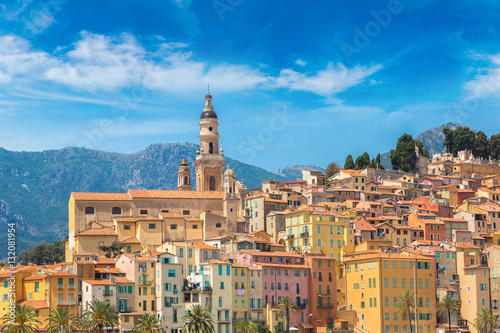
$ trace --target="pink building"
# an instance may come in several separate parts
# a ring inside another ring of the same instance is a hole
[[[277,308],[278,304],[282,297],[287,296],[293,300],[298,305],[300,309],[291,314],[290,327],[298,327],[299,324],[305,322],[306,316],[310,314],[309,285],[309,276],[311,272],[311,268],[305,265],[305,261],[301,254],[296,254],[285,252],[265,252],[248,250],[246,251],[239,251],[236,258],[237,263],[251,266],[262,269],[262,292],[263,306],[266,307],[268,303],[272,308]]]

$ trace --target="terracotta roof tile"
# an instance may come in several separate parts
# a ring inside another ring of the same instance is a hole
[[[167,199],[176,198],[183,199],[181,198],[204,199],[223,199],[225,193],[221,191],[187,191],[165,190],[129,190],[128,192],[132,198],[148,198]]]
[[[44,279],[44,276],[42,275],[31,275],[33,276],[26,277],[24,280],[24,281],[35,280],[40,280]]]
[[[18,303],[18,304],[26,306],[30,306],[34,308],[35,309],[42,309],[47,308],[49,307],[46,301],[44,300],[23,300]]]
[[[74,199],[78,201],[127,201],[131,200],[130,194],[126,193],[88,193],[78,192],[74,192],[71,194]]]
[[[97,236],[95,235],[102,236],[117,236],[116,232],[111,228],[104,228],[100,229],[88,229],[80,232],[75,236]]]

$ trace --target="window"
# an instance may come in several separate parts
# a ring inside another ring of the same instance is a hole
[[[397,268],[397,261],[394,260],[392,263],[392,268]]]
[[[94,214],[94,207],[85,207],[85,213],[86,215],[90,215]]]
[[[192,229],[198,229],[198,225],[197,224],[193,224]]]
[[[156,229],[156,224],[154,223],[150,223],[149,225],[149,229]]]
[[[171,224],[170,227],[171,230],[176,230],[177,228],[177,224]]]
[[[185,215],[190,215],[190,210],[183,210],[182,214]]]
[[[124,227],[124,230],[130,230],[131,228],[131,226],[129,225],[124,225],[123,229]]]
[[[389,286],[389,282],[388,278],[384,278],[384,288],[388,288]]]
[[[393,278],[393,288],[397,288],[397,278]]]
[[[112,214],[115,215],[121,215],[121,207],[113,207],[112,210]]]
[[[140,215],[147,215],[148,214],[148,210],[140,210]]]

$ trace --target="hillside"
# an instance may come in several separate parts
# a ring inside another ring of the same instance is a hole
[[[273,172],[276,175],[284,178],[288,180],[297,180],[302,179],[302,169],[313,170],[322,171],[320,172],[325,173],[325,169],[312,165],[300,165],[294,164],[290,166]]]
[[[194,164],[196,145],[189,143],[175,143],[173,144],[154,144],[139,152],[132,154],[121,154],[71,147],[58,150],[51,150],[40,152],[16,152],[0,149],[0,228],[6,231],[6,222],[17,221],[17,252],[44,241],[51,242],[65,238],[67,233],[67,205],[71,192],[85,191],[94,192],[124,192],[130,189],[175,189],[177,180],[176,174],[183,154],[190,164],[194,185]],[[272,179],[285,180],[285,176],[277,175],[260,168],[227,158],[227,162],[236,173],[238,180],[244,179],[247,188],[260,187],[262,179]],[[6,241],[5,237],[0,240],[0,248],[5,249]]]
[[[443,143],[445,138],[442,132],[443,128],[447,127],[453,130],[457,128],[461,124],[449,122],[443,125],[432,128],[423,132],[419,134],[414,138],[419,140],[423,142],[424,146],[429,150],[430,157],[432,158],[433,154],[443,152],[445,147],[444,148]],[[387,152],[381,155],[381,161],[383,166],[388,169],[392,168],[390,157],[390,152]],[[396,141],[393,146],[396,147]]]

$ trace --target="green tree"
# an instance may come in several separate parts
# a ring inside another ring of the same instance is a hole
[[[2,324],[1,331],[8,333],[32,333],[37,332],[40,325],[40,321],[38,320],[33,307],[29,306],[22,305],[16,304],[15,308],[14,313],[13,323],[11,323],[12,319],[7,313],[2,319]]]
[[[449,333],[451,333],[451,312],[454,311],[459,311],[460,309],[460,301],[447,294],[444,298],[439,301],[436,306],[436,309],[441,312],[446,312],[448,316]]]
[[[117,311],[109,302],[96,300],[89,303],[89,308],[83,312],[80,324],[83,329],[98,333],[102,333],[104,327],[113,327],[117,326],[118,322],[118,315]]]
[[[123,254],[123,253],[122,249],[126,246],[124,245],[126,244],[122,243],[113,242],[110,246],[105,246],[103,245],[98,247],[99,250],[103,251],[106,257],[109,258],[115,258],[119,255]]]
[[[474,326],[482,333],[489,333],[494,329],[498,328],[499,326],[497,317],[493,314],[493,311],[489,308],[482,308],[480,312],[476,314],[478,315],[477,316],[474,320]]]
[[[445,136],[445,140],[444,140],[443,144],[446,148],[446,151],[451,154],[453,149],[453,133],[454,133],[452,129],[446,127],[444,128],[443,128],[442,132]]]
[[[420,308],[420,304],[416,304],[416,301],[415,296],[413,292],[409,290],[404,290],[399,297],[398,308],[399,313],[407,317],[409,322],[410,332],[413,333],[413,328],[411,322],[411,314],[413,313]]]
[[[190,333],[215,333],[215,325],[214,321],[213,316],[207,309],[202,307],[199,303],[190,308],[183,317],[183,322],[188,328]]]
[[[395,170],[400,170],[406,172],[410,172],[415,170],[416,164],[415,142],[411,135],[405,133],[398,139],[396,149],[390,151],[390,156],[392,165]]]
[[[500,134],[496,134],[491,136],[489,142],[489,151],[492,159],[500,159]]]
[[[331,162],[327,167],[326,169],[325,176],[329,178],[337,173],[341,170],[340,162]]]
[[[57,308],[52,308],[48,317],[46,320],[47,324],[46,331],[48,333],[59,333],[62,325],[64,328],[64,332],[72,332],[77,332],[77,316],[70,313],[69,307],[55,307]]]
[[[375,168],[382,170],[385,170],[385,168],[382,164],[381,159],[381,155],[382,154],[378,153],[375,160]]]
[[[248,320],[244,320],[236,324],[236,333],[260,333],[256,324]]]
[[[63,262],[65,258],[65,253],[64,242],[60,241],[55,241],[52,245],[45,242],[43,242],[31,248],[24,250],[19,254],[18,258],[18,262],[24,264],[29,264],[31,263],[37,265],[48,264],[52,264],[55,262]]]
[[[474,131],[467,127],[459,126],[453,132],[453,145],[452,152],[454,156],[457,156],[459,151],[467,150],[474,151],[476,135]]]
[[[490,153],[490,147],[488,138],[484,132],[480,131],[476,132],[475,145],[473,152],[474,156],[476,157],[480,157],[484,159],[489,159]]]
[[[354,160],[353,159],[352,155],[348,155],[346,158],[343,170],[351,170],[355,168]]]
[[[139,316],[135,322],[134,327],[131,332],[134,333],[156,333],[161,331],[160,323],[159,321],[154,314],[149,314],[145,313],[140,316]]]
[[[294,303],[293,299],[287,296],[283,296],[279,302],[278,307],[278,318],[280,319],[284,319],[286,323],[286,332],[290,332],[290,316],[291,312],[294,312],[299,309],[298,305]]]
[[[357,158],[355,162],[355,169],[358,170],[362,170],[370,166],[370,157],[368,153],[366,152],[365,152]]]

